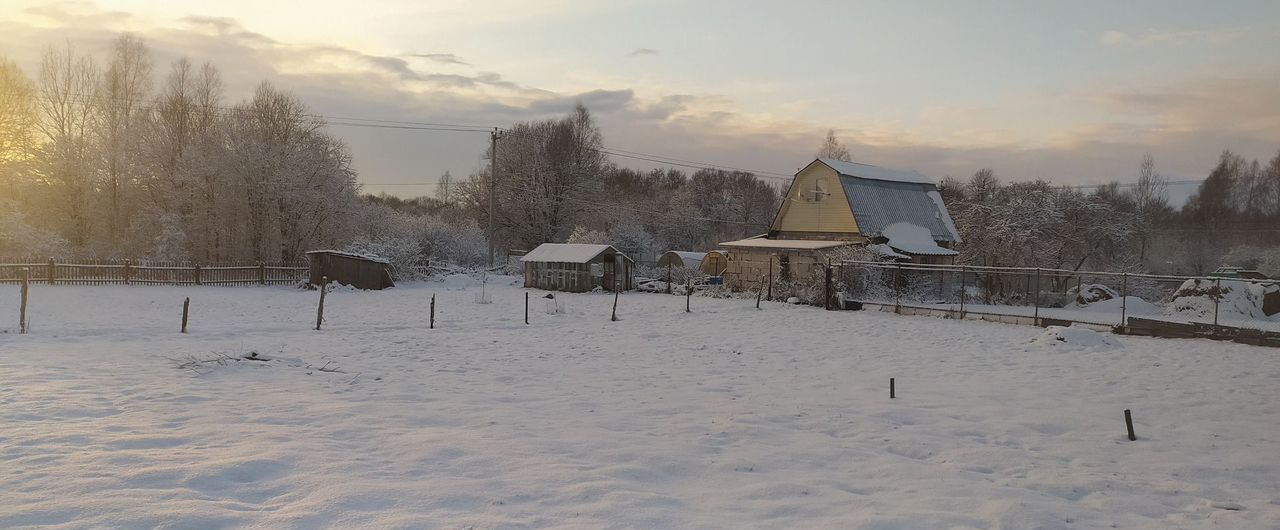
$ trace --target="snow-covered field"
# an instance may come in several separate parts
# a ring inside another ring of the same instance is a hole
[[[1275,350],[1220,342],[1122,337],[1089,342],[1087,333],[988,323],[858,312],[826,312],[815,308],[696,297],[687,315],[683,296],[631,293],[620,296],[618,322],[608,321],[612,295],[563,295],[565,314],[548,315],[540,292],[533,291],[530,326],[523,324],[524,289],[490,284],[491,304],[475,304],[476,286],[457,278],[374,292],[330,292],[323,331],[313,331],[317,293],[286,288],[32,286],[32,335],[16,335],[16,287],[0,286],[0,372],[0,526],[144,527],[605,528],[1280,528],[1280,354]],[[177,334],[182,298],[192,298],[191,333]],[[252,354],[273,360],[211,362],[180,369],[182,362]],[[438,329],[426,329],[430,294],[438,294]],[[1122,417],[1132,408],[1139,441],[1128,442]],[[888,378],[896,378],[898,399],[888,400]]]

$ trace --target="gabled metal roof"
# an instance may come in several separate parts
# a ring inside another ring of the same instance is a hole
[[[927,228],[935,241],[960,242],[960,238],[934,184],[930,183],[895,181],[861,178],[841,173],[840,180],[861,233],[867,236],[881,236],[884,229],[893,223],[905,222]]]
[[[544,243],[523,256],[520,261],[525,262],[552,262],[575,263],[586,263],[590,262],[603,253],[610,251],[621,254],[617,249],[609,245],[593,244]],[[629,261],[633,261],[628,256],[622,255]]]

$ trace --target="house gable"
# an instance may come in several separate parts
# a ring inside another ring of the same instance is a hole
[[[829,234],[847,237],[859,235],[860,231],[852,211],[838,172],[826,164],[816,160],[796,174],[784,198],[781,206],[770,228],[770,233],[813,234]]]

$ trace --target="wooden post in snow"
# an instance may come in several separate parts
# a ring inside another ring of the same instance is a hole
[[[430,304],[429,329],[434,329],[435,313],[436,299],[436,295],[433,293]]]
[[[526,291],[525,295],[524,314],[524,322],[527,326],[529,323],[529,292]]]
[[[613,305],[612,313],[611,317],[611,321],[617,321],[616,310],[619,296],[620,292],[615,288],[615,299]]]
[[[687,280],[686,297],[686,311],[687,313],[691,312],[691,295],[693,290],[692,285],[691,279]]]
[[[327,276],[322,276],[320,288],[320,295],[317,314],[317,318],[315,330],[320,330],[323,319],[324,302],[327,289]]]
[[[1128,439],[1131,441],[1136,441],[1136,437],[1132,421],[1130,409],[1125,409],[1124,412],[1125,420],[1127,428]]]
[[[29,288],[29,276],[30,272],[28,268],[23,268],[21,272],[21,280],[20,321],[20,334],[26,334],[28,330],[27,321],[27,308]]]
[[[184,299],[182,315],[181,326],[181,333],[187,333],[190,299],[188,297]]]
[[[892,399],[896,398],[895,378],[890,377],[890,398]]]
[[[829,310],[831,309],[832,274],[832,268],[828,259],[828,262],[825,268],[824,291],[824,309]]]
[[[768,292],[767,299],[772,300],[772,295],[773,261],[773,255],[771,254],[770,256],[768,269],[767,274],[767,286]],[[757,302],[757,306],[759,305]]]
[[[1034,282],[1034,289],[1033,302],[1035,306],[1033,320],[1034,325],[1038,326],[1040,325],[1039,312],[1040,279],[1040,269],[1038,266],[1035,271]]]

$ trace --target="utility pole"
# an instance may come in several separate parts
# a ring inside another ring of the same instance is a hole
[[[488,216],[488,265],[491,269],[494,265],[495,210],[495,193],[497,174],[497,140],[501,137],[499,129],[495,128],[491,134],[491,147],[489,193]]]

